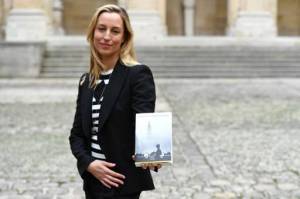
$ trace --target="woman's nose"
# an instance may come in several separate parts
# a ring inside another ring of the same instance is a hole
[[[109,40],[111,36],[110,33],[110,32],[111,31],[107,30],[104,35],[104,39]]]

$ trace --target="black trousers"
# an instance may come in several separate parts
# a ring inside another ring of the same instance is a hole
[[[140,193],[129,194],[123,195],[115,194],[111,196],[105,196],[105,193],[104,195],[100,193],[90,193],[86,191],[85,192],[86,199],[139,199],[140,195]]]
[[[141,192],[126,194],[124,194],[120,193],[113,188],[111,189],[106,188],[100,181],[90,174],[89,173],[85,176],[84,183],[84,188],[86,199],[139,199]]]

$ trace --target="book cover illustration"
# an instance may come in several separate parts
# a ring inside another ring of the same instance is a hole
[[[173,159],[172,156],[172,112],[163,112],[161,113],[140,113],[136,114],[136,127],[135,131],[136,135],[135,142],[135,162],[136,166],[140,166],[144,163],[159,163],[164,164],[168,163],[171,164]]]

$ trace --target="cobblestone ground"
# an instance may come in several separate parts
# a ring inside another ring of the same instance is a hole
[[[173,145],[174,159],[174,165],[165,167],[153,175],[157,190],[143,193],[141,199],[159,198],[181,199],[185,198],[192,199],[218,199],[253,198],[296,199],[300,197],[300,80],[294,79],[225,79],[179,80],[157,80],[157,111],[173,111],[174,134]],[[73,118],[75,102],[77,80],[35,80],[21,79],[7,80],[1,79],[0,85],[0,199],[10,198],[15,199],[75,199],[84,198],[80,179],[75,168],[75,161],[70,152],[68,142],[68,136]]]

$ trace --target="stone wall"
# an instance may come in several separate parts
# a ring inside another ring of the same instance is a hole
[[[102,5],[110,3],[117,4],[117,0],[90,0],[86,1],[80,0],[64,0],[63,7],[64,7],[63,18],[63,26],[66,34],[69,35],[81,35],[86,33],[86,30],[90,20],[92,16],[98,7]]]
[[[300,0],[278,0],[278,14],[277,18],[278,22],[278,27],[279,35],[280,35],[287,36],[285,35],[294,36],[299,36],[300,34]]]
[[[194,32],[196,36],[203,35],[225,35],[234,29],[241,15],[241,11],[256,13],[254,18],[258,16],[259,12],[263,11],[270,15],[269,21],[274,18],[273,22],[278,30],[278,35],[291,36],[300,36],[300,0],[210,0],[195,0],[194,15]],[[86,1],[78,0],[62,0],[64,8],[62,12],[62,27],[65,31],[66,35],[84,35],[90,19],[96,8],[104,4],[111,3],[116,4],[119,2],[123,2],[127,9],[132,11],[155,10],[160,16],[161,24],[167,28],[168,35],[184,35],[184,15],[183,0],[125,0],[121,1],[115,0],[90,0]],[[38,9],[42,11],[47,19],[48,35],[53,35],[54,22],[53,5],[54,0],[0,0],[0,40],[4,38],[5,34],[4,28],[12,8],[16,9],[20,8],[25,9]],[[276,31],[274,31],[276,36]]]
[[[45,48],[45,44],[42,42],[0,42],[0,77],[38,77],[40,73],[40,68],[41,70],[43,56]]]

